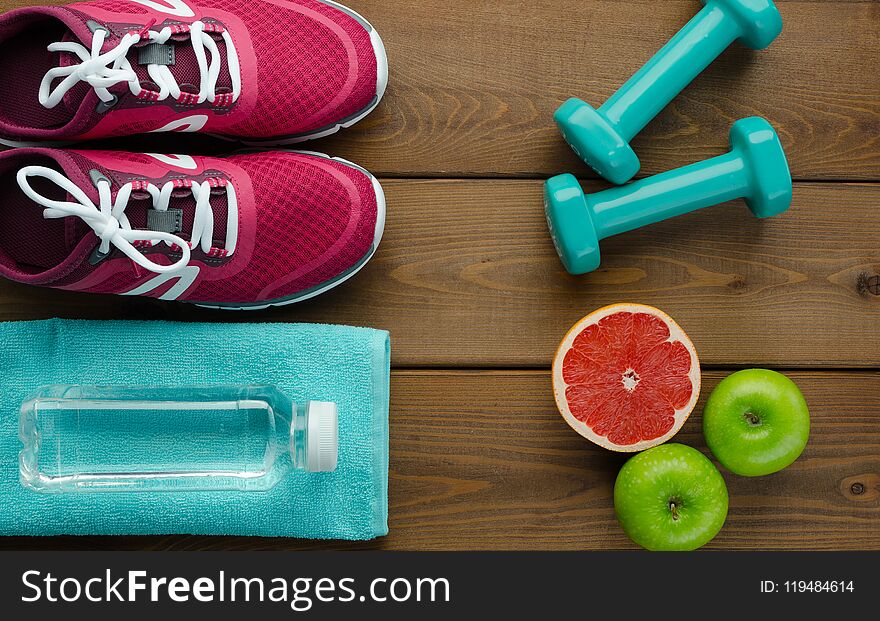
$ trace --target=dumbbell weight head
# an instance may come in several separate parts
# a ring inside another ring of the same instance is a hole
[[[750,210],[756,217],[765,218],[777,215],[787,210],[792,202],[792,181],[790,171],[785,154],[777,133],[767,121],[757,116],[738,120],[730,129],[730,142],[732,151],[740,154],[747,169],[750,182],[748,194],[745,199]]]
[[[740,41],[745,45],[753,49],[763,49],[769,46],[776,37],[781,33],[783,25],[780,13],[772,0],[701,0],[704,5],[716,5],[722,8],[726,14],[734,18],[743,32]]]
[[[567,271],[572,274],[584,274],[596,270],[601,262],[599,240],[585,195],[577,179],[572,174],[564,174],[549,179],[545,184],[544,205],[547,222],[555,248]]]
[[[726,154],[622,186],[615,187],[587,196],[574,176],[567,174],[550,178],[545,185],[545,213],[555,247],[567,270],[573,274],[582,274],[598,269],[600,262],[599,240],[603,238],[693,211],[739,198],[744,198],[754,216],[764,218],[776,215],[788,209],[792,199],[792,181],[786,158],[777,134],[765,119],[752,117],[736,121],[730,132],[731,150]]]
[[[629,143],[605,117],[602,113],[580,99],[572,98],[565,102],[553,115],[562,135],[578,156],[588,164],[600,176],[616,184],[624,183],[633,177],[640,170],[640,162]]]
[[[554,117],[564,138],[578,155],[601,176],[618,185],[628,182],[640,169],[639,161],[628,142],[643,128],[684,88],[729,45],[737,40],[747,46],[758,49],[767,47],[782,31],[782,17],[772,0],[701,0],[705,7],[692,19],[601,107],[595,109],[581,99],[570,99],[557,110]]]

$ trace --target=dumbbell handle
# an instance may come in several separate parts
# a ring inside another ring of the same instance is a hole
[[[749,178],[743,157],[736,150],[726,154],[704,161],[637,181],[628,185],[611,188],[586,197],[598,238],[602,239],[710,206],[749,196]]]
[[[609,99],[599,110],[616,128],[620,135],[629,140],[634,137],[717,57],[742,34],[740,27],[734,18],[727,15],[721,6],[710,2]]]

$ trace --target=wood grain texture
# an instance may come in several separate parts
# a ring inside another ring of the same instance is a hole
[[[372,126],[331,141],[334,150],[346,152],[379,170],[433,175],[440,171],[450,176],[529,176],[571,171],[590,174],[559,137],[550,115],[567,97],[578,96],[600,105],[701,7],[695,1],[633,2],[565,0],[545,3],[494,1],[479,2],[431,0],[413,4],[396,19],[379,20],[395,69],[387,102]],[[787,30],[765,53],[733,46],[685,91],[633,143],[643,162],[643,173],[650,174],[702,159],[726,145],[727,130],[734,120],[751,115],[765,116],[779,129],[797,179],[879,178],[880,172],[880,75],[865,76],[860,68],[880,61],[880,3],[780,2]],[[362,3],[365,14],[382,15],[382,0]],[[436,15],[445,15],[445,27],[437,28]]]
[[[141,298],[95,296],[0,282],[0,321],[57,316],[87,318],[155,318],[216,321],[316,321],[371,326],[391,330],[393,363],[398,366],[547,367],[564,332],[586,313],[611,302],[634,301],[655,305],[669,312],[693,337],[704,365],[880,367],[880,294],[880,261],[879,185],[798,184],[792,209],[784,215],[759,222],[741,203],[715,207],[604,241],[601,270],[581,278],[567,275],[552,247],[543,216],[539,181],[439,181],[397,180],[386,182],[389,207],[386,235],[376,256],[356,278],[315,300],[262,312],[214,311]]]
[[[555,410],[548,372],[407,371],[394,373],[392,386],[390,493],[390,536],[365,543],[309,542],[281,539],[215,538],[199,537],[0,539],[0,548],[61,548],[238,549],[375,548],[399,550],[587,550],[633,548],[615,520],[612,503],[612,484],[625,457],[594,446],[573,432]],[[873,372],[798,372],[790,375],[801,386],[812,411],[812,437],[803,457],[783,473],[749,480],[724,471],[731,499],[728,523],[709,548],[740,549],[880,549],[880,374]],[[676,441],[705,449],[700,431],[702,403],[723,375],[711,371],[704,378],[703,398]]]
[[[385,12],[386,0],[364,0],[353,4],[374,20],[387,41],[392,74],[387,102],[366,126],[330,141],[329,150],[347,154],[384,174],[521,177],[569,172],[591,174],[560,138],[551,115],[565,99],[575,95],[599,106],[702,7],[696,0],[673,1],[559,0],[548,2],[497,0],[432,0],[410,3],[394,16]],[[734,120],[751,115],[764,116],[778,129],[797,179],[880,179],[880,73],[867,68],[880,65],[880,2],[782,2],[778,3],[786,26],[783,34],[766,51],[754,52],[735,43],[637,137],[633,144],[643,163],[643,174],[652,174],[705,158],[726,147],[728,130]]]
[[[320,144],[320,149],[353,160],[382,176],[459,177],[532,177],[565,172],[591,174],[559,137],[551,115],[566,98],[577,95],[599,106],[702,7],[696,0],[556,0],[550,3],[527,0],[422,0],[391,5],[387,0],[348,0],[349,5],[371,20],[385,39],[392,73],[387,95],[378,110],[356,127]],[[735,43],[638,136],[633,144],[643,163],[643,174],[651,174],[706,158],[725,149],[731,122],[749,115],[765,116],[779,130],[796,178],[880,180],[880,1],[780,1],[785,27],[783,34],[766,51],[754,52]],[[185,147],[177,136],[138,137],[136,149],[195,153],[228,150],[229,144],[188,135]],[[0,0],[0,10],[28,4],[27,0]],[[133,149],[130,138],[109,142],[110,148]]]
[[[880,368],[880,184],[880,156],[880,0],[779,0],[786,31],[769,49],[758,53],[733,45],[633,141],[647,175],[724,152],[731,122],[747,115],[766,116],[780,132],[796,179],[794,206],[785,216],[758,222],[739,204],[713,208],[605,241],[602,269],[583,278],[567,276],[552,249],[541,209],[541,183],[535,179],[562,172],[590,175],[562,141],[550,117],[561,101],[575,94],[598,106],[700,8],[697,0],[480,0],[345,0],[382,32],[391,61],[391,83],[379,109],[356,127],[308,147],[351,159],[385,178],[389,207],[387,233],[377,255],[361,274],[338,289],[305,304],[257,313],[218,312],[151,300],[67,293],[0,281],[0,321],[49,317],[248,321],[319,321],[389,328],[393,343],[390,504],[391,534],[382,540],[358,543],[183,536],[123,538],[0,538],[0,549],[391,549],[395,550],[540,549],[575,550],[633,548],[614,520],[610,489],[623,458],[589,445],[567,427],[554,408],[546,370],[510,370],[514,367],[546,368],[561,336],[582,315],[609,302],[634,301],[661,306],[689,331],[706,366],[805,367],[790,374],[802,387],[813,412],[813,434],[803,459],[781,474],[749,480],[725,474],[731,493],[731,515],[712,549],[880,549],[880,374],[875,369]],[[219,153],[231,147],[205,137],[170,135],[119,139],[92,146],[164,152]],[[702,403],[676,440],[704,448],[698,425]],[[707,371],[704,399],[723,372]],[[26,0],[0,0],[0,11],[29,4]],[[589,181],[588,192],[606,187]]]

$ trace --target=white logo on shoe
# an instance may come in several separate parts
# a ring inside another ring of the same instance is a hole
[[[130,1],[169,15],[181,17],[193,17],[196,13],[182,0],[161,0],[158,2],[151,0],[130,0]]]
[[[158,298],[162,300],[176,300],[190,288],[200,273],[200,268],[195,265],[188,265],[175,272],[160,274],[153,278],[143,283],[136,288],[121,294],[124,295],[143,295],[152,291],[163,285],[173,279],[178,279],[176,283]]]
[[[208,115],[192,115],[179,119],[175,120],[157,129],[149,131],[149,133],[169,132],[173,131],[184,132],[196,132],[202,129],[206,124],[208,120]]]
[[[171,155],[155,153],[147,153],[145,154],[163,163],[179,168],[190,170],[194,170],[197,168],[197,164],[191,156],[185,155]]]

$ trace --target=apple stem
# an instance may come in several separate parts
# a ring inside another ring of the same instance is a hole
[[[753,413],[746,411],[743,415],[746,421],[752,426],[761,426],[761,421],[760,417]]]
[[[669,507],[672,514],[673,521],[679,521],[680,517],[678,510],[677,500],[674,499],[669,502]]]

